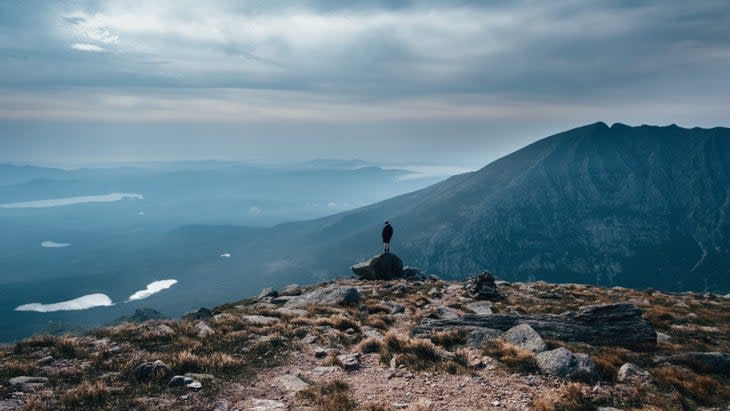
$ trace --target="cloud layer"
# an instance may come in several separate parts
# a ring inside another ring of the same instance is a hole
[[[156,281],[147,285],[147,287],[143,290],[138,291],[132,294],[128,299],[129,302],[144,299],[149,297],[161,291],[169,288],[178,282],[173,279],[169,279],[165,280]]]
[[[51,304],[33,303],[22,305],[15,308],[16,311],[54,312],[57,311],[83,310],[96,307],[109,306],[113,305],[112,301],[107,295],[98,293],[96,294],[90,294],[74,299]]]
[[[98,136],[109,131],[98,125],[126,123],[150,125],[164,123],[232,124],[246,128],[244,132],[229,134],[243,141],[272,133],[289,135],[289,143],[313,124],[375,130],[370,134],[408,141],[411,148],[420,144],[424,129],[440,129],[432,151],[440,152],[446,136],[463,153],[469,154],[468,142],[460,143],[461,136],[506,139],[513,135],[533,138],[574,125],[596,121],[714,126],[727,124],[726,72],[730,71],[730,8],[725,0],[673,1],[615,1],[599,0],[556,2],[389,1],[365,2],[196,1],[191,0],[143,2],[71,0],[51,3],[9,2],[0,6],[0,21],[7,36],[0,44],[1,86],[0,121],[13,126],[5,145],[19,145],[38,123],[94,125],[85,134]],[[355,144],[360,137],[337,129],[323,135]],[[151,132],[139,138],[154,139],[160,135]],[[204,139],[216,133],[202,132],[196,137]],[[71,143],[77,135],[64,135]]]

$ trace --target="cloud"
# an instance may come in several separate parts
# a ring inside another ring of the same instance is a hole
[[[59,311],[82,310],[97,307],[114,305],[107,295],[98,293],[96,294],[90,294],[74,299],[51,304],[33,303],[22,305],[15,308],[16,311],[54,312]]]
[[[41,243],[41,246],[47,248],[60,248],[67,247],[71,245],[70,243],[60,243],[52,241],[45,241]]]
[[[119,36],[113,34],[107,29],[103,28],[99,28],[94,30],[87,33],[87,37],[93,40],[107,44],[115,44],[119,43]]]
[[[231,254],[229,253],[224,253],[220,255],[220,257],[225,258],[230,258],[231,256]]]
[[[80,51],[91,52],[103,52],[106,50],[103,48],[92,44],[84,43],[73,43],[71,46],[72,49]]]
[[[130,199],[134,199],[139,200],[144,199],[142,195],[134,193],[110,193],[110,194],[87,196],[70,197],[66,198],[50,199],[22,202],[0,204],[0,208],[12,209],[19,208],[46,208],[51,207],[66,206],[84,203],[105,202],[112,202]]]
[[[250,206],[248,209],[248,213],[251,215],[256,216],[261,214],[263,210],[260,208],[256,206]]]
[[[179,281],[173,279],[169,279],[165,280],[156,281],[147,285],[147,287],[143,290],[138,291],[133,294],[128,298],[128,302],[135,301],[147,298],[165,289],[169,288]]]

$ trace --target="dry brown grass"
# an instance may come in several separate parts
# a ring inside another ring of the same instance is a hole
[[[98,409],[105,405],[109,395],[109,388],[100,381],[91,382],[85,381],[77,386],[65,392],[61,399],[62,404],[72,409]]]
[[[508,368],[517,372],[532,373],[537,372],[538,368],[536,362],[534,353],[530,352],[508,342],[502,338],[494,338],[486,341],[483,345],[482,350],[485,354],[498,360]]]
[[[467,331],[459,329],[454,329],[452,330],[442,331],[438,331],[432,334],[430,338],[433,343],[444,347],[448,349],[455,346],[464,344],[467,335]]]
[[[58,341],[58,337],[47,335],[35,335],[23,340],[16,343],[13,347],[13,354],[29,354],[36,350],[40,348],[51,347]]]
[[[691,370],[676,366],[670,365],[654,369],[653,372],[657,380],[658,384],[675,388],[682,394],[691,398],[701,404],[711,404],[717,395],[724,391],[726,396],[728,395],[728,387],[721,387],[720,383],[711,376],[697,374]]]
[[[181,374],[189,372],[198,372],[213,373],[219,371],[228,371],[235,368],[243,367],[246,363],[241,357],[234,357],[226,353],[220,352],[215,352],[203,354],[196,354],[188,350],[185,351],[177,352],[172,353],[167,359],[166,364],[172,368],[176,373]]]
[[[584,384],[578,383],[567,383],[559,388],[557,391],[546,391],[541,396],[534,398],[531,404],[531,409],[538,411],[592,411],[596,409],[592,404],[589,397],[589,387]]]
[[[339,380],[333,380],[328,382],[316,385],[308,388],[297,393],[297,398],[302,400],[308,405],[313,407],[317,411],[352,411],[356,409],[358,404],[355,400],[351,398],[349,391],[349,386],[346,382]]]
[[[36,367],[36,360],[32,359],[20,358],[16,358],[12,359],[4,360],[0,363],[0,375],[7,377],[12,377],[26,375],[32,375]]]
[[[466,360],[458,356],[453,360],[442,358],[439,354],[439,349],[430,340],[417,338],[402,338],[394,333],[388,333],[380,343],[381,362],[388,365],[395,356],[398,365],[402,365],[409,369],[416,371],[423,371],[427,370],[434,371],[445,371],[453,374],[465,371]]]
[[[357,347],[357,351],[364,353],[376,353],[381,351],[382,345],[379,339],[370,337],[364,340],[359,343]]]

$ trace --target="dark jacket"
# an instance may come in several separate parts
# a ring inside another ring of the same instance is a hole
[[[384,243],[389,243],[393,235],[393,228],[390,224],[386,224],[388,225],[385,225],[382,231],[382,238]]]

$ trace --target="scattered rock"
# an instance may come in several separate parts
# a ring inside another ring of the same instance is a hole
[[[687,366],[695,371],[706,373],[713,373],[730,374],[730,353],[716,352],[683,352],[667,356],[661,356],[654,359],[655,362],[665,362]]]
[[[289,296],[297,296],[302,294],[302,288],[297,284],[291,284],[284,287],[281,292],[280,295]]]
[[[309,384],[304,381],[297,376],[291,374],[287,374],[275,378],[273,383],[282,388],[286,391],[294,393],[298,392],[309,387]]]
[[[387,280],[403,277],[403,263],[394,253],[386,253],[380,254],[368,260],[352,266],[351,269],[354,273],[362,279],[369,280]]]
[[[185,373],[184,376],[187,377],[194,379],[192,380],[207,381],[212,381],[215,379],[214,375],[210,374],[200,373]]]
[[[442,294],[437,288],[433,287],[427,293],[428,296],[432,298],[441,298],[442,296]]]
[[[546,374],[569,380],[577,380],[591,382],[598,380],[598,374],[596,366],[590,357],[584,354],[574,354],[570,351],[561,347],[556,349],[539,353],[536,356],[536,362],[541,371]]]
[[[477,315],[493,315],[492,308],[492,303],[489,301],[475,301],[465,305],[466,308],[472,311]]]
[[[193,389],[201,389],[202,387],[202,383],[198,381],[194,381],[186,385],[188,388]]]
[[[495,282],[496,279],[492,273],[488,271],[483,271],[482,273],[468,278],[464,286],[467,293],[471,298],[478,300],[490,300],[499,298]]]
[[[456,319],[460,317],[460,313],[457,311],[451,308],[447,307],[438,307],[435,311],[434,309],[433,315],[441,319]]]
[[[408,403],[396,402],[392,404],[392,407],[396,409],[405,409],[409,407],[411,405]]]
[[[50,356],[47,356],[37,361],[38,365],[48,365],[54,362],[55,361],[54,357]]]
[[[276,411],[285,410],[288,408],[286,404],[280,401],[264,399],[253,399],[252,402],[253,408],[252,406],[251,411]]]
[[[197,310],[189,312],[185,314],[181,318],[182,320],[189,321],[193,322],[194,321],[206,320],[213,317],[212,311],[204,307],[202,307]]]
[[[210,327],[207,323],[203,321],[200,321],[194,325],[197,332],[198,337],[202,338],[206,338],[215,334],[215,330]]]
[[[657,343],[660,344],[668,344],[672,337],[667,334],[661,332],[657,332]]]
[[[323,358],[327,356],[328,355],[328,351],[320,347],[318,347],[314,349],[313,354],[315,358]]]
[[[301,340],[302,343],[307,344],[312,344],[316,342],[317,338],[317,337],[311,334],[306,334]]]
[[[145,382],[166,380],[172,376],[173,372],[165,363],[157,359],[156,361],[143,363],[136,367],[133,372],[134,377],[139,381]]]
[[[291,317],[304,317],[309,316],[309,312],[306,310],[293,308],[281,307],[275,310],[278,314]]]
[[[544,341],[538,333],[528,324],[521,324],[511,328],[502,335],[505,340],[524,349],[534,353],[538,353],[546,350],[547,347]]]
[[[189,377],[188,377],[181,375],[176,375],[171,378],[171,379],[168,384],[168,386],[173,387],[184,386],[193,383],[195,380]]]
[[[152,334],[159,337],[164,336],[172,336],[176,334],[175,330],[169,326],[165,324],[159,324],[150,330]]]
[[[406,278],[418,278],[422,277],[422,273],[421,270],[415,267],[414,267],[407,266],[403,268],[403,277]]]
[[[280,294],[276,290],[270,287],[262,289],[257,298],[257,299],[261,299],[269,297],[276,297]]]
[[[617,374],[617,381],[621,382],[638,381],[642,382],[646,381],[650,378],[650,374],[639,367],[632,363],[624,363],[620,368]]]
[[[384,302],[381,304],[389,308],[389,313],[391,314],[395,314],[404,313],[406,308],[402,305],[394,302],[388,301],[389,302]]]
[[[48,382],[48,378],[46,377],[23,376],[19,376],[10,379],[9,381],[10,385],[20,388],[22,390],[32,389],[43,385]]]
[[[257,315],[243,315],[242,318],[245,321],[251,324],[258,325],[270,325],[280,320],[276,317],[272,317]]]
[[[476,328],[469,332],[467,336],[466,342],[467,346],[474,348],[480,348],[485,341],[491,339],[499,337],[504,333],[499,330],[487,328]]]
[[[347,354],[339,355],[337,358],[343,369],[347,371],[357,370],[360,366],[360,362],[361,354],[359,353],[353,353],[351,354]]]
[[[327,305],[344,305],[355,304],[360,301],[360,295],[356,289],[352,287],[339,286],[334,285],[316,290],[294,297],[287,302],[284,306],[291,308],[298,308],[316,304]]]

